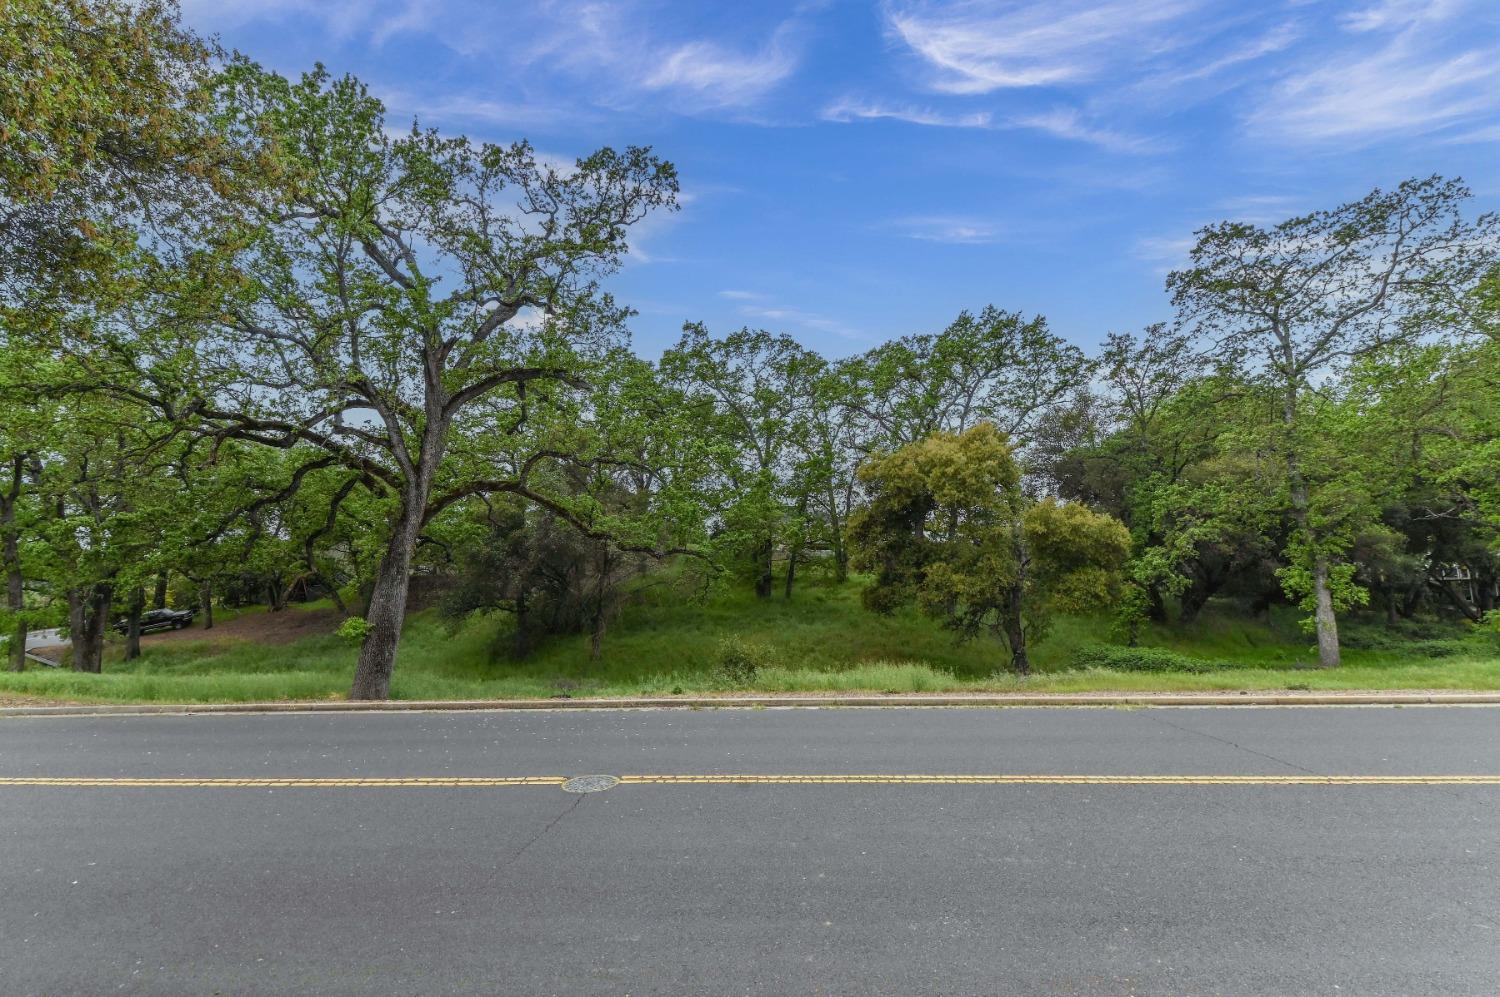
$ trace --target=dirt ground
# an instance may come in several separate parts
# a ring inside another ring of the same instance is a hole
[[[0,692],[0,707],[47,706],[70,705],[72,700],[47,699],[21,695],[12,693]]]
[[[142,646],[179,641],[194,641],[227,639],[251,641],[259,644],[285,645],[307,637],[329,634],[338,627],[343,617],[334,609],[303,610],[294,606],[279,612],[257,611],[227,619],[218,617],[212,630],[203,629],[201,617],[188,629],[143,635]]]
[[[338,627],[342,619],[341,615],[334,609],[305,610],[292,607],[279,612],[253,612],[231,618],[218,617],[212,630],[205,630],[200,619],[189,628],[178,631],[165,631],[141,636],[143,648],[170,642],[193,641],[247,641],[274,646],[292,643],[305,637],[329,634]],[[32,654],[61,662],[67,647],[33,647]],[[111,640],[118,642],[118,636],[111,634]],[[24,705],[17,702],[5,705]]]

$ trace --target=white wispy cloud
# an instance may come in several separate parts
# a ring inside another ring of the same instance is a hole
[[[1115,152],[1136,153],[1158,152],[1165,148],[1161,142],[1117,129],[1091,123],[1076,108],[1059,108],[1045,112],[998,118],[990,111],[942,112],[927,108],[845,98],[828,106],[822,114],[823,120],[843,123],[885,119],[925,126],[959,128],[1040,130],[1058,138],[1090,144]]]
[[[1033,0],[964,0],[942,4],[929,0],[890,0],[883,11],[888,31],[929,64],[933,72],[928,84],[938,91],[957,94],[988,93],[999,89],[1063,84],[1095,79],[1113,67],[1183,43],[1168,30],[1176,20],[1200,8],[1197,0]]]
[[[843,322],[825,315],[796,308],[767,305],[746,305],[739,309],[741,316],[753,319],[783,324],[789,324],[816,331],[829,333],[847,339],[861,339],[861,334]]]
[[[1402,27],[1422,21],[1438,21],[1447,19],[1460,11],[1465,5],[1464,0],[1381,0],[1345,13],[1340,19],[1344,27],[1353,32],[1363,32]]]
[[[421,94],[405,88],[376,86],[371,88],[386,106],[389,120],[407,125],[414,117],[424,124],[481,124],[512,128],[523,128],[555,122],[565,108],[555,102],[508,100],[452,92]],[[569,109],[566,113],[579,115],[581,120],[588,120],[591,115],[586,111],[576,111]]]
[[[532,116],[513,92],[558,94],[564,82],[573,102],[618,110],[648,102],[689,113],[751,107],[795,74],[802,61],[802,13],[795,12],[756,35],[739,32],[733,37],[706,34],[653,17],[649,3],[638,1],[494,3],[490,0],[183,0],[188,22],[212,30],[254,22],[311,21],[337,40],[359,39],[378,47],[404,36],[427,36],[461,56],[485,60],[495,74],[519,84],[493,93],[444,96],[451,110],[479,120],[522,122]]]
[[[1190,254],[1196,243],[1196,239],[1191,236],[1174,235],[1145,237],[1138,239],[1132,248],[1132,255],[1151,266],[1152,271],[1158,275],[1163,276],[1173,270],[1183,268],[1189,261]]]
[[[634,1],[622,0],[610,3],[544,4],[547,14],[516,58],[529,69],[563,73],[580,82],[592,83],[599,102],[619,109],[650,97],[687,112],[746,108],[757,103],[794,74],[802,62],[801,19],[795,14],[779,22],[761,42],[704,37],[672,37]]]
[[[1264,226],[1276,224],[1305,210],[1304,200],[1290,195],[1278,194],[1246,194],[1226,198],[1216,203],[1214,208],[1224,212],[1227,218],[1234,221]]]
[[[1092,144],[1113,152],[1130,153],[1164,152],[1166,146],[1158,140],[1134,135],[1120,130],[1089,124],[1075,108],[1059,108],[1045,113],[1021,116],[1009,119],[1012,127],[1038,129],[1059,138]]]
[[[435,20],[443,15],[435,6],[432,0],[406,0],[401,8],[378,21],[371,34],[372,43],[379,46],[394,37],[407,32],[426,33],[432,30]]]
[[[1300,144],[1363,143],[1386,138],[1427,134],[1465,125],[1477,127],[1493,123],[1500,110],[1500,42],[1493,31],[1472,31],[1473,5],[1454,2],[1411,3],[1391,0],[1356,12],[1343,19],[1349,42],[1322,56],[1312,67],[1291,72],[1269,89],[1257,107],[1247,115],[1246,124],[1251,134]]]
[[[367,38],[377,45],[404,31],[433,31],[445,21],[445,11],[434,6],[435,0],[181,0],[181,9],[187,22],[206,31],[216,31],[257,21],[280,21],[292,16],[308,18],[318,23],[335,39]]]
[[[853,98],[843,98],[826,107],[822,114],[824,120],[839,122],[862,120],[891,119],[921,125],[944,127],[983,128],[994,127],[993,115],[988,111],[948,113],[921,107],[885,104],[878,102],[857,100]]]
[[[843,322],[820,313],[783,305],[774,301],[766,294],[740,289],[726,289],[718,292],[719,297],[739,303],[737,311],[741,317],[759,323],[774,323],[778,325],[790,325],[852,339],[861,338],[860,334]]]
[[[1500,124],[1495,124],[1460,132],[1448,137],[1445,141],[1451,144],[1470,144],[1500,142]]]
[[[1227,70],[1260,60],[1267,56],[1284,51],[1304,36],[1305,27],[1294,21],[1285,21],[1254,38],[1200,64],[1161,72],[1145,80],[1145,85],[1158,89],[1178,89],[1187,84],[1195,84],[1219,76]]]
[[[713,41],[692,41],[663,54],[641,80],[641,85],[647,90],[675,90],[708,107],[742,106],[754,103],[789,77],[797,68],[799,59],[790,42],[791,26],[784,22],[760,51],[747,54],[731,50]]]
[[[908,238],[924,241],[969,245],[994,243],[1001,234],[1000,226],[990,220],[968,216],[952,215],[922,215],[904,217],[893,220],[887,225]]]

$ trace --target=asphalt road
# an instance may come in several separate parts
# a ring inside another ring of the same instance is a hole
[[[0,719],[0,994],[736,994],[1494,994],[1500,991],[1500,782],[1314,784],[1314,777],[1500,776],[1500,708],[799,710],[360,714]],[[585,796],[501,779],[582,774],[1205,776],[1186,783],[628,783]],[[346,785],[339,782],[431,778],[490,779],[490,785]],[[130,785],[164,779],[248,779],[248,785]],[[97,780],[88,786],[14,782],[76,777]],[[286,778],[334,783],[270,786]]]

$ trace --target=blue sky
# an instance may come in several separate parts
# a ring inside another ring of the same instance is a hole
[[[649,144],[680,168],[684,210],[646,223],[611,290],[641,313],[633,324],[638,351],[653,356],[675,341],[684,320],[702,320],[720,334],[746,324],[785,332],[833,357],[858,352],[896,335],[939,329],[962,309],[987,305],[1045,314],[1057,332],[1082,345],[1171,316],[1162,278],[1183,256],[1197,226],[1227,218],[1269,223],[1430,172],[1464,176],[1476,191],[1476,208],[1500,208],[1500,0],[826,0],[822,2],[631,0],[592,3],[519,0],[183,0],[187,22],[283,73],[298,73],[318,61],[366,80],[401,128],[411,119],[492,142],[528,137],[543,154],[569,160],[602,145]]]

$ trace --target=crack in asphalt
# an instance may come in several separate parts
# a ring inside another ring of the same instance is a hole
[[[491,877],[492,881],[499,872],[513,864],[534,844],[547,835],[566,817],[575,811],[584,799],[584,795],[579,795],[574,798],[573,802],[555,817],[543,828],[524,843],[509,857],[497,865]]]
[[[1305,767],[1268,753],[1247,747],[1232,740],[1180,724],[1158,716],[1154,717],[1158,722],[1181,731],[1198,735],[1266,759],[1310,775],[1327,775],[1328,773]],[[1438,787],[1440,792],[1458,799],[1468,799],[1463,794],[1449,787]],[[1488,800],[1480,800],[1485,805],[1491,805]]]
[[[1309,775],[1326,775],[1327,773],[1305,767],[1268,753],[1247,747],[1232,740],[1176,723],[1158,716],[1153,718],[1163,724],[1181,731],[1204,737],[1274,762]]]

